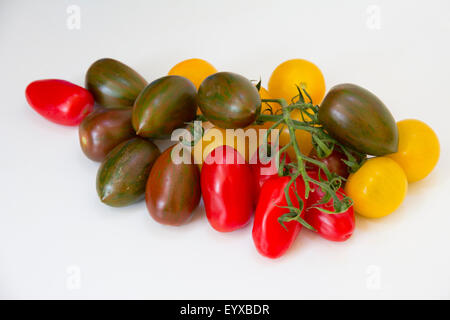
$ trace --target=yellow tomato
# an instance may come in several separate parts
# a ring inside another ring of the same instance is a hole
[[[294,59],[283,62],[273,72],[269,80],[268,90],[271,96],[275,98],[283,98],[290,104],[292,98],[298,95],[298,90],[296,86],[298,86],[305,89],[311,97],[314,105],[320,104],[324,97],[325,93],[325,81],[322,73],[316,65],[306,60],[300,59]],[[305,95],[305,101],[309,101]]]
[[[434,168],[438,161],[440,153],[440,146],[438,138],[434,131],[426,124],[422,121],[411,119],[398,121],[399,142],[398,151],[395,153],[387,156],[396,161],[401,166],[405,172],[409,182],[414,182],[425,178]]]
[[[190,80],[196,87],[198,89],[203,80],[210,75],[217,73],[217,71],[214,66],[213,66],[208,62],[204,60],[195,58],[193,59],[184,60],[176,65],[169,71],[168,75],[177,75],[182,76]],[[199,108],[197,110],[197,114],[202,114]]]
[[[202,139],[195,144],[192,150],[195,161],[200,167],[210,152],[219,146],[224,145],[229,145],[235,149],[244,157],[247,162],[251,158],[263,141],[260,137],[260,129],[267,129],[262,125],[251,125],[242,129],[229,129],[228,137],[226,129],[217,127],[206,121],[203,125],[205,131]]]
[[[177,75],[182,76],[191,80],[198,90],[198,88],[203,80],[207,77],[212,74],[217,73],[217,71],[214,66],[213,66],[208,62],[204,60],[195,58],[191,59],[185,60],[177,64],[169,71],[168,75]]]
[[[408,184],[406,176],[402,168],[396,162],[389,158],[385,157],[378,157],[367,160],[358,171],[349,176],[345,186],[345,190],[348,196],[352,198],[354,202],[354,210],[361,215],[371,218],[377,218],[385,216],[391,213],[397,209],[403,201],[406,195]]]

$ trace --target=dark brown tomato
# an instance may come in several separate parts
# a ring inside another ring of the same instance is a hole
[[[87,116],[80,125],[79,130],[79,139],[82,150],[87,157],[94,161],[103,161],[107,154],[116,146],[122,142],[130,139],[136,135],[131,123],[131,109],[99,109]]]
[[[144,197],[146,183],[152,166],[160,154],[160,152],[156,145],[150,141],[138,137],[125,141],[118,145],[110,152],[102,163],[98,171],[97,178],[97,192],[101,201],[106,204],[115,207],[120,207],[128,205],[138,201]]]
[[[398,147],[398,133],[396,123],[392,115],[380,99],[366,89],[353,84],[342,84],[334,87],[328,92],[319,109],[319,121],[327,132],[341,142],[361,153],[379,156],[391,153],[396,152]]]
[[[185,122],[190,122],[195,118],[197,109],[196,98],[196,89],[192,82],[184,77],[171,75],[163,77],[152,82],[144,89],[136,100],[133,108],[132,119],[132,124],[138,135],[149,138],[165,138],[169,137],[173,130],[185,126]]]
[[[194,210],[198,205],[201,197],[200,182],[200,174],[198,166],[191,161],[191,163],[180,163],[172,161],[172,151],[176,151],[173,146],[162,153],[153,166],[147,182],[146,191],[146,202],[149,213],[156,221],[162,224],[177,226],[187,223],[191,218]],[[174,153],[174,157],[178,156]]]
[[[247,126],[255,121],[260,112],[261,104],[260,96],[255,86],[247,79],[241,75],[229,72],[220,72],[207,77],[201,84],[198,91],[198,104],[204,116],[211,122],[217,126],[223,128],[242,128]]]
[[[140,92],[145,88],[147,82],[144,78],[131,68],[117,60],[107,58],[103,58],[93,63],[89,68],[86,75],[86,87],[92,94],[95,100],[98,104],[108,108],[131,108]]]

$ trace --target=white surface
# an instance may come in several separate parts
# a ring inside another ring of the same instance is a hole
[[[7,298],[392,298],[450,298],[450,211],[447,204],[450,187],[449,165],[450,129],[449,120],[450,28],[450,1],[356,1],[144,1],[74,1],[1,1],[0,6],[0,63],[1,76],[0,134],[2,141],[0,164],[0,298]],[[192,223],[179,229],[159,225],[150,218],[143,203],[119,210],[100,204],[95,191],[95,178],[98,165],[84,157],[79,147],[77,129],[54,125],[35,113],[25,102],[24,89],[29,82],[42,78],[63,78],[81,85],[89,64],[101,57],[116,58],[132,66],[149,80],[165,75],[174,64],[186,58],[199,57],[208,60],[219,69],[238,72],[252,79],[262,78],[265,86],[272,70],[282,61],[295,57],[313,60],[323,71],[328,87],[343,82],[358,83],[376,93],[390,108],[396,119],[413,118],[421,119],[433,127],[441,140],[441,159],[435,170],[426,180],[411,185],[405,203],[392,215],[380,220],[357,219],[357,229],[350,241],[338,244],[325,241],[304,229],[286,257],[273,261],[259,256],[253,246],[250,226],[233,234],[220,234],[211,229],[200,208]],[[66,25],[68,5],[78,5],[81,10],[81,30],[69,30]],[[374,29],[372,13],[380,9],[380,29]]]

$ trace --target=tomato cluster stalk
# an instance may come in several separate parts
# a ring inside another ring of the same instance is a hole
[[[328,134],[321,125],[318,116],[319,106],[313,104],[310,96],[304,88],[297,87],[299,94],[291,100],[291,104],[287,103],[285,99],[262,99],[260,103],[268,105],[256,119],[255,124],[260,124],[268,122],[273,123],[267,131],[264,138],[264,144],[266,144],[266,150],[270,150],[269,145],[269,139],[271,131],[278,128],[288,127],[290,142],[279,149],[277,153],[278,176],[290,176],[291,178],[284,191],[287,203],[285,207],[289,212],[279,217],[278,221],[286,229],[285,223],[291,221],[297,221],[310,230],[316,230],[302,218],[305,207],[305,203],[298,194],[295,182],[298,178],[302,179],[305,185],[305,196],[307,200],[311,189],[310,182],[320,187],[326,193],[321,201],[311,206],[327,214],[338,214],[347,211],[353,204],[352,199],[345,194],[341,194],[341,199],[338,195],[340,188],[346,179],[329,170],[325,163],[305,155],[301,151],[295,135],[295,130],[304,130],[311,133],[313,146],[320,158],[327,158],[337,145],[347,158],[342,160],[347,166],[350,172],[356,172],[366,159],[365,155],[347,147]],[[296,157],[291,163],[286,163],[282,155],[292,146]],[[319,172],[319,179],[317,180],[309,176],[307,163],[317,167]],[[294,206],[288,191],[293,184],[299,207]],[[292,119],[291,114],[293,110],[299,110],[301,115],[301,121]],[[333,211],[327,210],[320,205],[328,203],[333,198]],[[269,103],[277,103],[282,107],[274,113]],[[204,115],[197,115],[196,121],[209,121]],[[196,141],[191,140],[189,144],[194,145]],[[304,95],[309,99],[306,103]],[[278,147],[278,140],[274,145]],[[202,127],[201,137],[204,133]],[[193,125],[190,130],[195,130]],[[259,89],[259,83],[255,86]]]
[[[289,132],[290,142],[281,148],[278,153],[279,175],[290,175],[291,179],[285,190],[286,199],[288,204],[287,208],[290,212],[280,217],[279,221],[284,227],[284,222],[297,221],[309,229],[314,229],[301,216],[305,205],[300,197],[296,194],[300,204],[299,208],[292,206],[292,201],[289,196],[289,188],[300,176],[303,180],[305,185],[305,198],[307,199],[311,190],[311,183],[317,185],[326,193],[322,200],[313,206],[319,210],[328,214],[335,214],[344,212],[353,205],[352,199],[344,194],[341,200],[338,196],[338,191],[345,179],[335,173],[331,172],[324,163],[301,153],[295,134],[295,130],[304,130],[310,132],[312,137],[313,146],[316,150],[320,158],[328,157],[332,153],[335,146],[337,146],[343,151],[347,158],[342,160],[349,168],[350,172],[354,172],[362,165],[362,161],[358,161],[354,155],[356,154],[359,159],[365,159],[365,157],[343,145],[327,133],[322,127],[318,119],[318,106],[312,104],[312,100],[304,88],[298,88],[299,95],[293,98],[292,103],[288,105],[284,99],[263,99],[261,103],[277,103],[281,105],[281,114],[273,114],[272,110],[270,106],[257,118],[257,123],[266,122],[273,122],[273,124],[268,130],[265,137],[265,143],[268,143],[268,139],[270,131],[281,126],[286,126]],[[296,159],[291,163],[287,164],[280,160],[281,155],[291,147],[295,150]],[[310,177],[307,172],[307,162],[319,168],[319,180]],[[302,121],[294,120],[290,117],[293,110],[300,110]],[[328,202],[332,198],[334,211],[329,211],[319,206]],[[302,90],[309,100],[309,102],[305,102],[304,96]],[[322,179],[323,173],[327,179]],[[269,114],[264,114],[267,110]],[[288,166],[288,170],[283,169]]]

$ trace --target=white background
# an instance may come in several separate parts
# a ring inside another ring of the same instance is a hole
[[[0,156],[0,298],[274,298],[450,298],[450,225],[449,194],[450,100],[449,96],[450,54],[450,5],[449,1],[327,1],[206,1],[0,1],[0,134],[2,141]],[[52,124],[35,113],[26,103],[23,90],[30,81],[45,78],[62,78],[82,85],[85,72],[91,63],[102,57],[116,58],[130,65],[149,80],[165,75],[174,64],[186,58],[197,57],[210,61],[217,69],[238,72],[253,80],[262,77],[265,86],[272,70],[280,63],[290,58],[306,58],[316,63],[324,73],[328,88],[342,82],[353,82],[370,89],[384,101],[397,119],[418,118],[432,126],[441,140],[441,160],[429,178],[410,186],[406,201],[394,214],[379,220],[369,220],[358,217],[355,235],[345,243],[331,243],[304,230],[286,256],[276,261],[265,259],[256,252],[251,239],[251,226],[230,234],[217,233],[208,224],[200,207],[190,225],[178,228],[159,225],[150,218],[143,203],[120,209],[103,206],[96,196],[95,178],[98,165],[84,157],[79,147],[77,129]],[[81,11],[81,30],[67,28],[68,5],[78,5]]]

